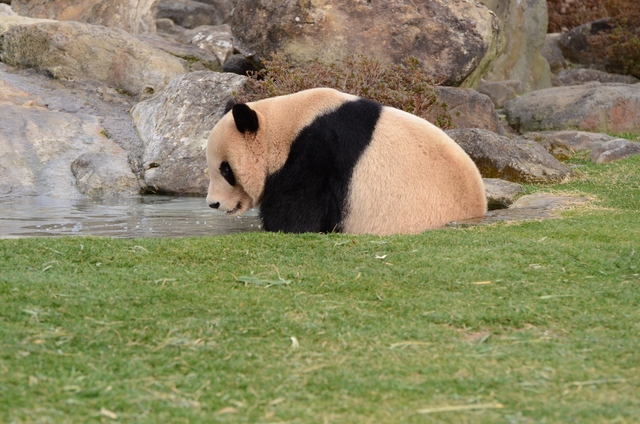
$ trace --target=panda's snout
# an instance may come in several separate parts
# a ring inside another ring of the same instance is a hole
[[[210,203],[209,206],[210,208],[217,209],[220,207],[220,203],[218,202],[214,202],[216,203]]]

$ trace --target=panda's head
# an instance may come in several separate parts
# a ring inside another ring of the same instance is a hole
[[[262,194],[266,177],[266,168],[264,162],[264,153],[265,145],[261,136],[261,114],[243,102],[227,106],[228,111],[213,129],[208,141],[206,149],[207,160],[210,176],[210,181],[206,201],[211,208],[218,209],[232,215],[238,215],[257,205]]]

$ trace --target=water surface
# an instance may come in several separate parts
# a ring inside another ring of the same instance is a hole
[[[197,197],[145,196],[113,200],[69,199],[38,197],[0,198],[0,238],[82,235],[87,235],[128,238],[141,237],[176,237],[220,235],[260,230],[261,222],[254,209],[239,217],[232,217],[207,207],[204,198]]]

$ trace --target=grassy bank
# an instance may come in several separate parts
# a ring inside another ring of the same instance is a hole
[[[291,235],[256,233],[211,238],[122,240],[90,238],[0,240],[0,422],[385,422],[518,423],[551,422],[637,422],[640,406],[640,156],[620,163],[597,166],[586,164],[575,181],[551,187],[528,187],[529,191],[543,190],[586,195],[593,199],[588,207],[565,213],[563,219],[435,231],[416,236]]]

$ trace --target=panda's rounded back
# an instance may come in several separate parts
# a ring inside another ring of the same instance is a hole
[[[442,226],[452,221],[482,216],[486,213],[486,200],[483,181],[475,164],[459,145],[433,124],[412,114],[389,107],[384,107],[371,141],[354,170],[345,214],[344,231],[350,233],[372,233],[376,234],[417,233]]]

